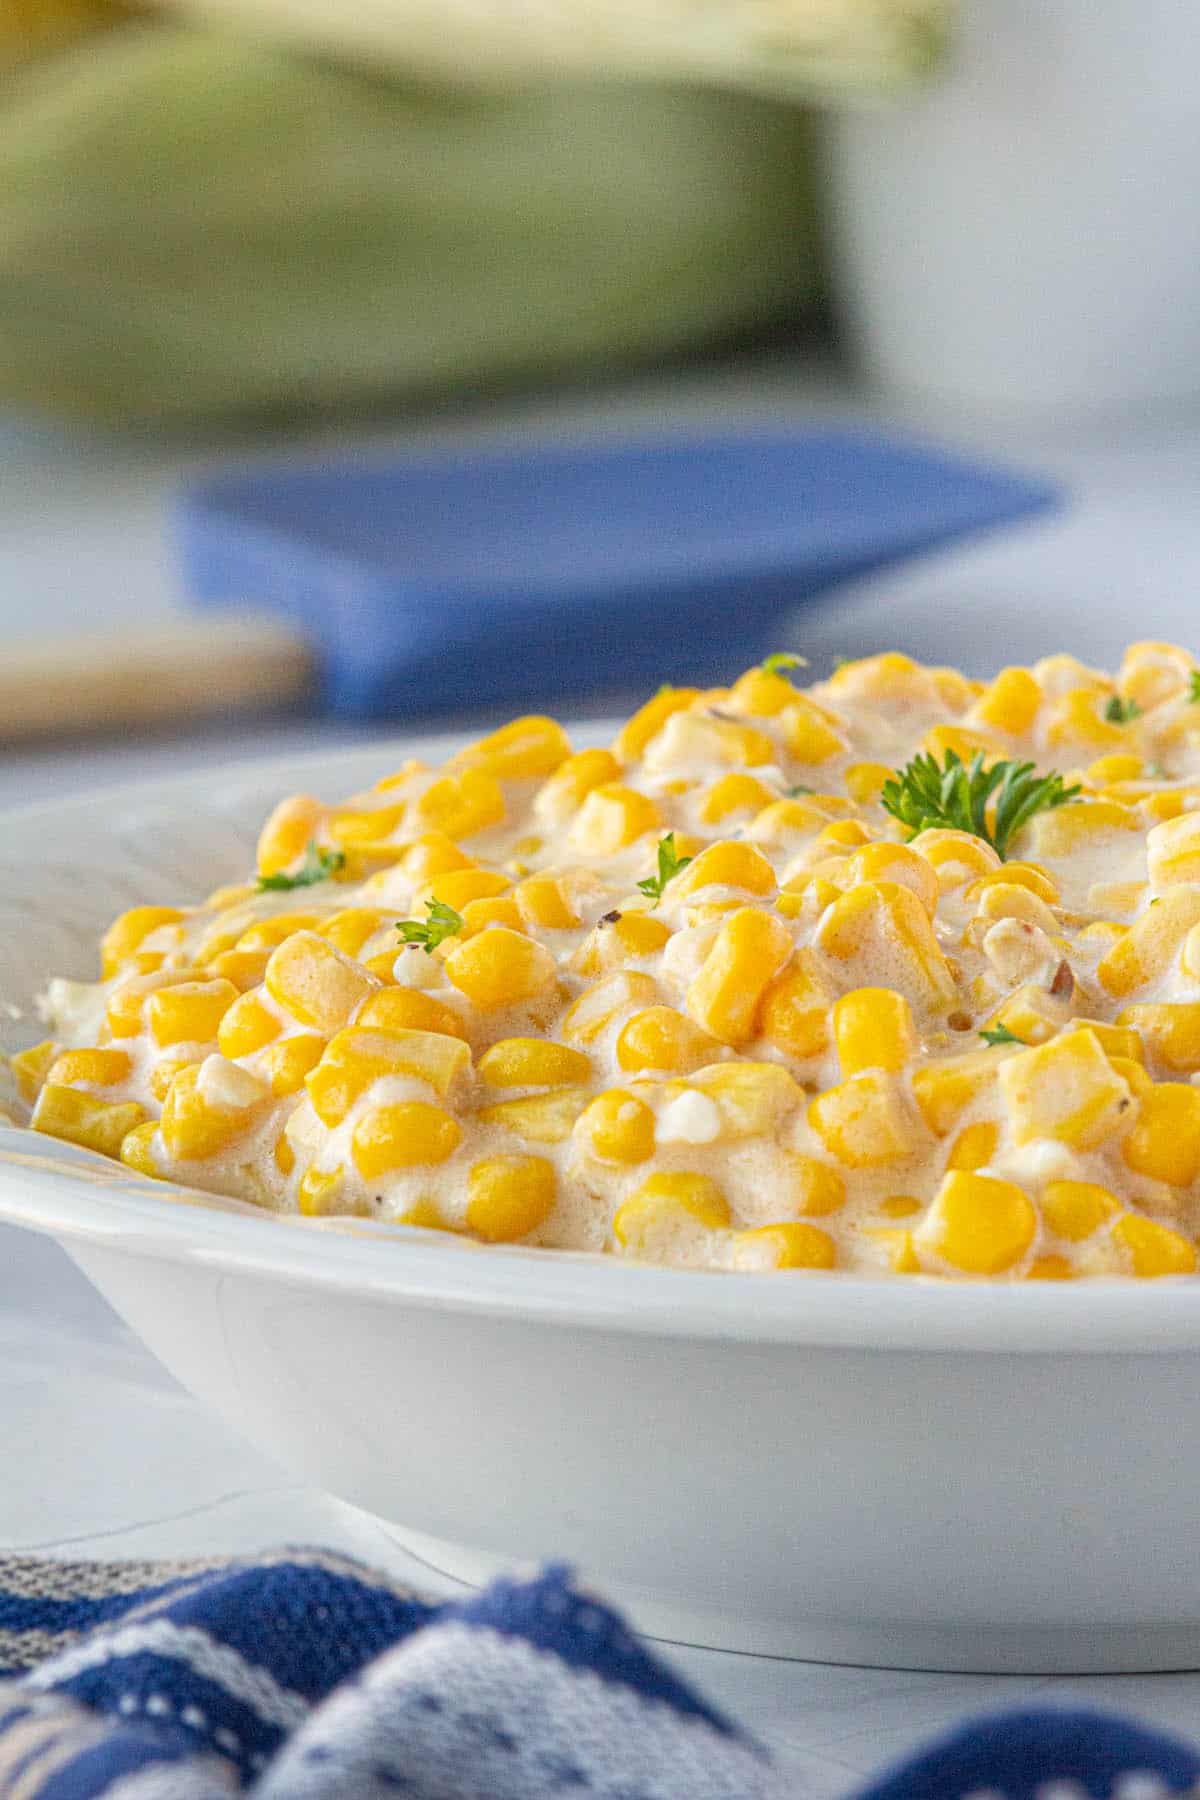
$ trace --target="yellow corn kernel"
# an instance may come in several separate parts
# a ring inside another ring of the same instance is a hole
[[[1123,1141],[1121,1148],[1125,1164],[1135,1172],[1177,1187],[1189,1186],[1200,1173],[1200,1090],[1183,1083],[1157,1083],[1141,1099],[1137,1119]]]
[[[26,1102],[33,1102],[46,1079],[51,1066],[60,1053],[60,1046],[53,1040],[45,1040],[23,1051],[15,1053],[8,1059],[8,1065],[15,1079],[19,1094]]]
[[[1142,822],[1136,810],[1114,801],[1080,799],[1035,817],[1027,828],[1036,856],[1067,857],[1118,831],[1142,831]]]
[[[581,1051],[545,1039],[533,1038],[512,1038],[499,1041],[488,1049],[478,1062],[478,1074],[487,1086],[498,1088],[561,1087],[586,1082],[592,1074],[591,1059]]]
[[[624,1089],[609,1089],[595,1098],[580,1115],[575,1134],[599,1160],[620,1164],[635,1164],[647,1161],[655,1149],[655,1120],[653,1112],[644,1102]]]
[[[339,1032],[330,1040],[321,1058],[306,1079],[306,1088],[315,1111],[324,1124],[333,1128],[344,1119],[361,1095],[377,1080],[391,1076],[403,1076],[425,1083],[443,1099],[470,1068],[470,1048],[458,1037],[419,1029],[373,1030],[355,1026]]]
[[[536,818],[545,825],[561,824],[576,811],[594,788],[619,782],[622,767],[609,750],[589,749],[568,757],[539,790],[533,802],[533,811]]]
[[[717,824],[732,814],[746,811],[757,813],[771,804],[775,797],[771,789],[755,777],[742,773],[731,773],[719,779],[704,791],[700,801],[699,818],[706,824]]]
[[[1044,728],[1047,747],[1078,746],[1102,752],[1123,750],[1128,742],[1125,727],[1105,720],[1101,712],[1107,696],[1088,685],[1059,694],[1048,707]]]
[[[485,1011],[526,1001],[545,988],[555,975],[555,961],[545,947],[521,933],[503,926],[496,926],[480,932],[466,941],[457,941],[444,960],[447,977],[476,1008]]]
[[[326,1047],[325,1040],[314,1034],[303,1033],[290,1036],[272,1045],[262,1057],[261,1072],[269,1083],[274,1097],[281,1098],[295,1094],[304,1086],[307,1076],[318,1064]]]
[[[564,730],[554,719],[544,715],[527,715],[515,719],[454,756],[448,766],[455,769],[482,766],[500,781],[528,780],[552,775],[571,755],[570,742]]]
[[[1105,1140],[1132,1112],[1133,1103],[1127,1082],[1113,1068],[1095,1034],[1084,1028],[1067,1032],[1041,1045],[1006,1058],[999,1066],[998,1078],[1017,1145],[1039,1138],[1052,1138],[1074,1149],[1091,1149]]]
[[[244,995],[262,984],[270,951],[247,951],[235,948],[223,951],[214,956],[204,965],[212,977],[228,980]]]
[[[974,732],[955,726],[942,724],[931,728],[925,735],[921,745],[922,750],[943,763],[948,752],[953,752],[964,763],[969,765],[976,755],[982,754],[985,767],[997,760],[1001,754],[988,739]]]
[[[623,1027],[617,1038],[616,1057],[619,1067],[628,1072],[651,1070],[659,1072],[685,1073],[713,1060],[720,1047],[712,1036],[682,1014],[667,1006],[655,1006],[635,1014]]]
[[[914,1099],[925,1123],[935,1136],[944,1137],[954,1130],[962,1113],[995,1079],[1005,1058],[995,1050],[987,1049],[937,1060],[916,1071],[912,1079]]]
[[[105,979],[112,977],[140,948],[145,939],[164,925],[180,923],[185,916],[179,909],[160,906],[139,906],[125,912],[114,921],[101,940],[102,962],[102,974]]]
[[[495,776],[483,768],[469,767],[456,774],[444,774],[430,786],[415,804],[414,813],[423,829],[441,831],[454,842],[504,822],[507,815],[503,793]]]
[[[1127,882],[1104,882],[1091,884],[1087,892],[1087,904],[1092,910],[1131,916],[1138,912],[1147,894],[1148,884],[1140,881]]]
[[[415,885],[432,879],[447,872],[476,867],[473,859],[459,848],[443,830],[431,830],[422,833],[405,848],[399,860],[400,869]]]
[[[636,971],[620,971],[609,976],[585,990],[567,1012],[562,1022],[563,1035],[574,1041],[586,1044],[594,1041],[619,1013],[632,1006],[643,1007],[653,1004],[658,996],[657,984],[649,975]]]
[[[816,921],[825,910],[837,901],[842,889],[823,877],[813,877],[807,880],[798,877],[789,882],[788,889],[777,896],[776,909],[783,918]]]
[[[829,690],[856,700],[873,699],[896,699],[924,690],[924,672],[912,658],[897,652],[886,652],[873,656],[844,662],[834,671],[827,684]]]
[[[1059,921],[1048,905],[1021,883],[994,882],[987,885],[979,896],[976,909],[976,917],[989,923],[1004,919],[1015,919],[1037,927],[1053,937],[1059,930]]]
[[[846,1202],[845,1180],[835,1168],[812,1155],[794,1154],[788,1157],[784,1190],[799,1214],[809,1217],[827,1215],[839,1209]]]
[[[1078,933],[1080,943],[1095,942],[1101,944],[1115,944],[1126,935],[1128,927],[1115,921],[1095,921]]]
[[[435,1203],[428,1199],[418,1199],[402,1213],[396,1216],[394,1223],[415,1228],[446,1232],[453,1232],[456,1228],[446,1223]]]
[[[165,1058],[157,1062],[149,1072],[149,1085],[152,1096],[161,1106],[165,1101],[175,1076],[185,1067],[199,1067],[198,1059],[186,1058]]]
[[[469,1173],[466,1224],[473,1233],[489,1242],[516,1242],[526,1237],[543,1224],[553,1210],[558,1195],[554,1166],[546,1159],[534,1156],[507,1155],[488,1158],[473,1165]]]
[[[272,954],[267,966],[264,986],[271,997],[300,1023],[329,1036],[343,1026],[359,1006],[381,985],[368,971],[312,932],[304,931],[287,938]]]
[[[341,1210],[336,1203],[344,1186],[344,1171],[340,1168],[328,1172],[310,1167],[302,1177],[297,1189],[297,1206],[301,1215],[309,1217],[327,1216]]]
[[[776,762],[778,753],[772,738],[756,728],[698,711],[673,716],[647,751],[645,757],[646,766],[666,772],[718,763],[741,769],[759,767]]]
[[[599,786],[589,792],[571,826],[569,836],[574,849],[584,855],[599,858],[612,855],[649,833],[660,831],[663,825],[662,815],[653,800],[629,787],[618,783]]]
[[[639,759],[648,745],[675,713],[687,710],[699,696],[699,689],[683,687],[666,687],[647,702],[626,722],[613,744],[613,751],[623,765]]]
[[[842,778],[847,792],[856,803],[866,806],[878,802],[884,783],[894,777],[895,771],[887,765],[870,761],[852,764],[844,770]]]
[[[580,916],[569,897],[566,885],[562,879],[543,874],[526,880],[516,889],[515,897],[523,922],[549,930],[563,930],[577,928],[581,922]]]
[[[839,897],[824,913],[816,934],[816,943],[824,953],[843,963],[872,958],[886,960],[897,990],[926,1007],[942,1007],[952,1002],[957,992],[953,974],[938,945],[928,913],[911,889],[892,882],[863,882]]]
[[[910,1155],[920,1146],[919,1134],[904,1105],[893,1078],[875,1070],[853,1077],[817,1096],[808,1107],[808,1122],[833,1156],[850,1168],[864,1168],[882,1166]]]
[[[689,1086],[709,1097],[717,1106],[722,1122],[721,1137],[738,1139],[772,1134],[786,1114],[800,1105],[805,1095],[781,1064],[730,1060],[698,1069],[691,1075]]]
[[[221,978],[205,982],[188,981],[161,988],[151,994],[146,1009],[151,1034],[159,1047],[166,1048],[182,1042],[205,1044],[216,1040],[219,1027],[225,1015],[240,998],[238,991],[232,983]]]
[[[1110,787],[1117,783],[1135,781],[1142,775],[1145,765],[1141,756],[1125,753],[1114,753],[1097,759],[1085,770],[1085,779],[1091,787],[1099,789]]]
[[[927,671],[943,704],[953,711],[962,712],[974,701],[980,698],[986,690],[983,682],[967,677],[957,670],[949,667],[933,667]]]
[[[461,1018],[451,1007],[421,990],[395,986],[371,994],[355,1015],[355,1027],[392,1033],[411,1031],[441,1034],[466,1041],[467,1033]]]
[[[271,917],[258,921],[239,936],[236,941],[237,950],[247,952],[271,951],[299,930],[316,930],[322,922],[320,915],[310,912],[282,912]]]
[[[938,1193],[913,1236],[918,1249],[972,1275],[996,1275],[1018,1263],[1031,1248],[1037,1229],[1037,1214],[1029,1197],[1015,1184],[973,1172],[953,1170],[945,1174]]]
[[[550,1144],[564,1143],[571,1135],[576,1122],[588,1103],[588,1092],[584,1087],[557,1089],[520,1099],[501,1102],[480,1109],[476,1116],[481,1123],[499,1125],[528,1141]]]
[[[267,820],[258,839],[256,858],[257,872],[261,877],[284,871],[301,859],[309,842],[316,839],[325,809],[314,797],[302,794],[281,801]]]
[[[153,1142],[158,1130],[157,1122],[150,1120],[136,1126],[126,1133],[120,1144],[119,1155],[121,1161],[135,1172],[151,1178],[159,1178],[160,1173],[153,1155]]]
[[[1025,1273],[1025,1280],[1072,1280],[1077,1278],[1077,1272],[1066,1258],[1057,1254],[1050,1254],[1034,1259]]]
[[[573,958],[571,966],[583,975],[595,975],[622,963],[655,955],[665,944],[671,935],[670,928],[660,919],[645,911],[631,910],[601,919]]]
[[[1143,795],[1138,801],[1138,810],[1146,821],[1157,824],[1175,819],[1196,808],[1196,796],[1194,792],[1184,795],[1175,791],[1160,791]]]
[[[871,840],[867,827],[859,820],[847,818],[833,821],[823,826],[818,835],[818,843],[837,849],[854,850],[868,845]]]
[[[774,894],[776,883],[774,870],[765,857],[750,844],[726,839],[705,848],[671,884],[670,899],[680,900],[712,886],[728,887],[759,896]]]
[[[1057,904],[1060,899],[1060,889],[1048,872],[1038,864],[1018,861],[1010,861],[982,876],[967,888],[965,898],[975,901],[992,886],[1016,885],[1024,888],[1048,905]]]
[[[795,695],[792,703],[779,716],[787,751],[800,764],[817,767],[840,754],[846,747],[844,741],[820,707],[805,696]]]
[[[984,726],[1001,730],[1013,736],[1023,736],[1031,729],[1042,700],[1042,691],[1037,681],[1027,668],[1011,666],[1001,670],[975,704],[970,716],[972,720]]]
[[[981,1121],[968,1126],[959,1133],[952,1146],[946,1164],[947,1169],[971,1172],[986,1167],[994,1156],[999,1140],[999,1126],[991,1121]]]
[[[456,941],[461,944],[492,927],[502,927],[511,933],[525,935],[525,923],[516,901],[507,895],[494,898],[469,901],[463,906],[461,915],[463,922]]]
[[[420,1101],[408,1101],[372,1108],[358,1120],[352,1133],[352,1157],[359,1174],[368,1182],[410,1167],[445,1162],[461,1143],[462,1129],[454,1117],[443,1108]]]
[[[987,1021],[988,1028],[1004,1027],[1025,1046],[1040,1045],[1057,1034],[1070,1016],[1070,1003],[1051,996],[1047,990],[1034,984],[1025,984],[1015,990]]]
[[[915,1197],[908,1195],[893,1195],[881,1201],[878,1210],[883,1216],[891,1218],[906,1218],[924,1210],[924,1203]]]
[[[1118,675],[1118,689],[1123,698],[1133,699],[1144,712],[1179,693],[1187,686],[1194,663],[1187,651],[1165,642],[1143,641],[1127,646]]]
[[[48,1082],[42,1087],[31,1118],[32,1128],[65,1141],[72,1142],[112,1158],[119,1157],[121,1144],[126,1134],[146,1119],[143,1109],[135,1103],[107,1103],[75,1088]]]
[[[59,1055],[47,1072],[45,1079],[49,1083],[65,1087],[87,1086],[103,1089],[118,1086],[129,1078],[132,1070],[132,1060],[123,1050],[108,1048],[82,1048],[66,1051]]]
[[[258,1108],[214,1106],[197,1087],[201,1064],[192,1063],[180,1068],[172,1081],[165,1100],[160,1126],[163,1143],[169,1158],[182,1161],[206,1159],[222,1151],[244,1134],[257,1116]]]
[[[1200,889],[1178,887],[1170,890],[1142,914],[1103,955],[1097,967],[1097,977],[1107,993],[1120,998],[1164,974],[1190,930],[1200,922]]]
[[[757,1033],[757,1015],[764,992],[791,958],[794,946],[789,929],[773,914],[752,908],[738,908],[724,921],[700,970],[688,987],[686,1001],[688,1013],[710,1036],[733,1047],[748,1043]]]
[[[793,798],[776,801],[755,816],[746,831],[747,840],[762,844],[780,845],[815,834],[827,820],[827,814],[810,801]]]
[[[512,885],[507,877],[495,871],[478,867],[444,872],[429,883],[415,891],[409,911],[413,917],[423,917],[428,903],[437,900],[460,912],[468,903],[482,899],[491,899],[506,893]]]
[[[1129,1085],[1131,1093],[1139,1100],[1155,1085],[1141,1060],[1135,1060],[1106,1052],[1112,1067]]]
[[[929,862],[906,846],[892,843],[869,843],[858,848],[845,864],[839,885],[848,888],[862,883],[883,881],[900,885],[911,889],[931,918],[935,915],[940,895],[938,880]]]
[[[617,1211],[613,1220],[613,1234],[618,1244],[636,1254],[651,1247],[656,1240],[682,1225],[697,1225],[708,1230],[726,1229],[731,1221],[728,1203],[720,1186],[711,1177],[691,1172],[658,1173],[649,1177]]]
[[[1200,811],[1190,811],[1154,826],[1147,836],[1147,865],[1151,881],[1158,887],[1167,887],[1174,883],[1200,881]]]
[[[763,993],[757,1022],[759,1033],[777,1047],[798,1060],[805,1060],[821,1053],[829,1041],[830,996],[823,982],[812,952],[805,947],[796,953],[782,975],[778,976]]]
[[[231,1060],[255,1053],[281,1034],[282,1024],[277,1015],[265,1005],[258,994],[251,992],[239,996],[222,1016],[217,1031],[217,1043],[221,1054]]]
[[[1060,1180],[1048,1183],[1042,1192],[1040,1204],[1043,1220],[1048,1230],[1057,1236],[1074,1242],[1086,1239],[1120,1211],[1120,1204],[1114,1195],[1102,1186],[1078,1181]]]
[[[286,1178],[291,1174],[295,1166],[295,1151],[285,1135],[281,1133],[275,1144],[273,1155],[278,1170]]]
[[[869,1069],[879,1069],[895,1073],[904,1068],[916,1052],[917,1038],[910,1007],[903,996],[887,988],[859,988],[845,995],[837,1002],[833,1012],[833,1032],[843,1077],[848,1077]]]
[[[991,845],[968,833],[951,829],[931,828],[917,834],[909,847],[928,862],[937,875],[940,891],[947,892],[994,872],[1002,866],[1000,858]]]
[[[393,840],[402,823],[408,809],[406,801],[367,809],[345,809],[336,811],[329,816],[327,826],[330,836],[342,847],[371,847]]]
[[[1197,1265],[1196,1250],[1192,1243],[1178,1232],[1152,1220],[1133,1213],[1126,1213],[1116,1221],[1112,1229],[1113,1237],[1121,1243],[1129,1254],[1135,1277],[1146,1278],[1193,1274]]]
[[[761,717],[774,717],[797,699],[797,691],[786,677],[759,666],[746,671],[731,688],[725,705],[729,711]]]
[[[775,1269],[804,1269],[827,1270],[836,1267],[837,1255],[833,1241],[827,1233],[818,1227],[795,1221],[787,1221],[737,1232],[733,1240],[733,1266],[740,1270]]]
[[[1200,1003],[1132,1005],[1119,1015],[1118,1026],[1133,1028],[1126,1034],[1134,1039],[1137,1057],[1143,1040],[1155,1060],[1170,1071],[1190,1073],[1200,1069]],[[1127,1050],[1121,1049],[1115,1054],[1128,1054]]]

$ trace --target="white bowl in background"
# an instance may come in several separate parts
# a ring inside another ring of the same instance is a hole
[[[392,1522],[399,1537],[447,1573],[475,1580],[512,1559],[571,1559],[650,1632],[716,1646],[894,1666],[1029,1671],[1200,1667],[1200,1536],[1194,1526],[1200,1455],[1200,1281],[998,1285],[824,1275],[729,1275],[667,1270],[561,1253],[489,1248],[396,1226],[275,1219],[243,1204],[164,1187],[78,1149],[14,1129],[0,1131],[0,1217],[53,1236],[174,1374],[261,1449],[310,1480]],[[186,777],[24,810],[0,819],[0,998],[27,1010],[49,974],[91,975],[97,936],[114,912],[136,900],[192,897],[244,872],[257,822],[280,793],[307,786],[335,795],[369,783],[388,760],[379,747]]]

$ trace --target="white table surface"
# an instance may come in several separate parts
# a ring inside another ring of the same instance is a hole
[[[1079,427],[930,419],[853,399],[823,369],[774,360],[661,381],[375,430],[353,441],[418,446],[532,429],[568,433],[749,415],[760,420],[853,414],[883,418],[1063,479],[1073,496],[1065,510],[844,589],[783,635],[816,661],[896,644],[919,656],[979,669],[1080,644],[1099,663],[1115,657],[1128,637],[1157,636],[1195,643],[1200,561],[1200,417]],[[0,1229],[0,1549],[70,1556],[221,1553],[286,1541],[320,1541],[426,1579],[377,1522],[292,1480],[238,1440],[164,1374],[53,1245]],[[178,603],[161,530],[164,501],[182,476],[215,460],[212,450],[76,436],[0,421],[0,640],[162,616]],[[824,1798],[850,1793],[862,1777],[973,1711],[1029,1700],[1116,1706],[1190,1736],[1200,1735],[1200,1673],[1077,1679],[942,1675],[832,1667],[675,1647],[666,1654],[712,1698],[765,1737],[795,1771],[797,1793]],[[139,741],[44,746],[0,755],[0,805],[171,768],[362,737],[344,726],[279,721],[214,727]]]

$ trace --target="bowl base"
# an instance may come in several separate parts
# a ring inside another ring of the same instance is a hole
[[[1200,1671],[1200,1621],[1157,1625],[993,1626],[971,1622],[861,1622],[753,1616],[719,1609],[679,1605],[644,1591],[603,1581],[601,1591],[644,1636],[668,1643],[799,1661],[928,1672],[1041,1675],[1123,1674]],[[428,1590],[440,1598],[460,1597],[512,1569],[512,1561],[390,1525],[386,1532],[406,1554],[429,1570]]]

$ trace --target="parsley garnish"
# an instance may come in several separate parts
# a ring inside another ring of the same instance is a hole
[[[1026,1048],[1024,1041],[1019,1038],[1006,1026],[1002,1024],[994,1028],[981,1030],[978,1034],[990,1047],[1009,1044],[1019,1044]]]
[[[775,652],[765,658],[761,666],[763,671],[768,674],[786,675],[791,669],[808,666],[806,659],[792,652]]]
[[[429,919],[425,922],[410,920],[398,922],[397,927],[406,945],[417,945],[424,949],[426,954],[431,954],[446,938],[456,935],[462,930],[464,919],[456,910],[435,898],[426,902]]]
[[[1081,791],[1078,785],[1066,788],[1057,772],[1038,777],[1033,763],[1000,760],[985,769],[983,753],[978,751],[967,766],[953,750],[948,750],[942,767],[930,753],[920,753],[883,785],[880,798],[883,808],[907,827],[913,837],[928,828],[956,829],[977,836],[993,846],[1003,861],[1011,839],[1039,811],[1054,809],[1075,799]],[[994,820],[989,830],[986,813],[994,795]]]
[[[299,870],[293,874],[281,872],[259,877],[257,885],[260,891],[288,891],[320,883],[331,878],[343,869],[346,860],[344,852],[324,849],[311,840],[306,847],[304,859]]]
[[[788,797],[792,798],[815,793],[815,789],[804,784],[797,784],[790,787],[787,791]]]
[[[1129,723],[1141,714],[1142,709],[1134,699],[1124,700],[1119,696],[1114,694],[1108,701],[1104,710],[1104,719],[1110,723],[1120,725]]]
[[[657,874],[636,883],[639,890],[657,903],[661,898],[666,885],[693,860],[688,856],[679,857],[676,852],[674,833],[670,832],[661,839],[657,848]]]
[[[1189,691],[1188,698],[1190,703],[1200,703],[1200,670],[1194,670],[1190,673],[1189,682]]]

